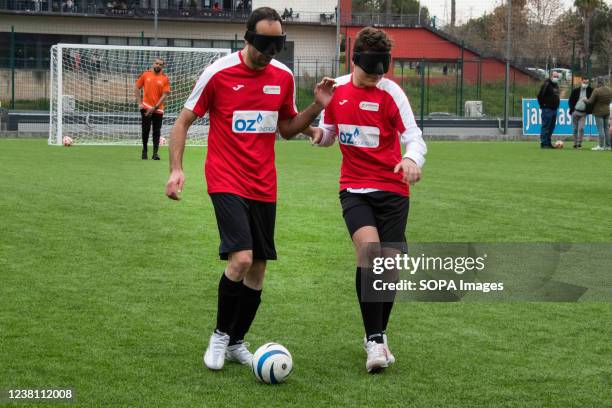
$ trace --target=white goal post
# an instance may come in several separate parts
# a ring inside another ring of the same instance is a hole
[[[58,44],[51,47],[50,126],[48,144],[61,146],[64,135],[70,137],[75,144],[111,145],[141,145],[141,116],[134,94],[135,82],[143,72],[150,69],[156,57],[165,60],[164,72],[170,81],[171,93],[164,103],[165,107],[161,134],[167,141],[172,126],[202,71],[215,60],[230,53],[229,49],[211,49],[176,47],[130,46],[69,44]],[[187,143],[191,145],[206,145],[208,133],[208,115],[195,121],[189,131]]]

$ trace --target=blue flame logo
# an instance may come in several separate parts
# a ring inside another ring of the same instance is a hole
[[[259,113],[256,120],[258,122],[256,123],[261,123],[263,119],[262,115],[260,114],[262,113]]]

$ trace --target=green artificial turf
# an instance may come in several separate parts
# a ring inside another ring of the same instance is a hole
[[[93,407],[282,407],[286,406],[519,407],[609,407],[612,385],[612,306],[608,303],[427,303],[403,302],[396,304],[389,328],[389,342],[398,362],[381,375],[368,375],[364,370],[363,331],[354,291],[354,256],[338,203],[337,183],[340,157],[337,146],[329,149],[313,148],[306,142],[283,142],[276,144],[279,187],[276,238],[279,260],[269,264],[260,311],[247,338],[253,348],[269,341],[281,342],[294,354],[294,372],[285,385],[273,386],[258,384],[248,368],[230,364],[220,373],[204,369],[201,356],[215,323],[217,281],[225,265],[217,258],[218,232],[203,180],[204,148],[187,148],[185,155],[186,184],[182,202],[172,202],[163,196],[167,173],[167,150],[162,150],[162,162],[142,161],[137,147],[49,147],[41,140],[0,140],[0,388],[74,388],[78,406]],[[413,188],[407,237],[414,242],[610,242],[612,227],[612,153],[586,150],[541,151],[535,143],[432,142],[422,182]]]

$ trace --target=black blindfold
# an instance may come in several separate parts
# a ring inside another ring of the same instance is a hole
[[[380,75],[384,74],[388,71],[390,63],[391,57],[391,53],[371,52],[355,52],[352,57],[353,62],[367,73],[370,74],[376,74]]]
[[[258,34],[252,31],[247,31],[244,37],[247,42],[252,45],[260,52],[267,55],[274,55],[280,53],[284,47],[286,36],[285,34],[278,36],[273,36]]]

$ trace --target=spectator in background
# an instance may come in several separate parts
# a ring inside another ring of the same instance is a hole
[[[220,12],[221,10],[220,6],[218,2],[215,2],[212,9],[213,12]]]
[[[544,81],[537,96],[537,99],[541,109],[541,135],[540,133],[541,148],[546,149],[553,149],[551,139],[556,123],[557,113],[560,103],[560,92],[559,88],[560,74],[557,72],[553,72],[552,77]]]
[[[596,125],[598,130],[599,140],[598,146],[591,149],[593,150],[599,151],[602,150],[611,150],[611,141],[609,132],[610,118],[610,103],[612,99],[612,91],[609,87],[605,86],[603,78],[601,76],[597,81],[597,87],[586,101],[587,105],[592,106],[592,113],[595,118]]]
[[[135,94],[141,114],[142,136],[143,149],[141,156],[142,160],[147,160],[147,148],[151,125],[153,125],[153,160],[160,160],[158,153],[164,110],[164,102],[168,97],[170,93],[170,83],[168,77],[162,72],[166,62],[161,58],[155,58],[152,69],[144,72],[135,83]]]
[[[573,127],[573,135],[574,143],[573,148],[577,149],[582,147],[586,117],[590,112],[586,103],[586,100],[591,96],[593,89],[589,85],[589,78],[582,78],[581,85],[572,90],[569,100],[569,110]]]

